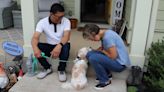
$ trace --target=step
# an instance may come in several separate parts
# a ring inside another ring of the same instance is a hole
[[[94,89],[94,85],[96,85],[95,78],[91,77],[88,78],[88,86],[85,88],[81,90],[78,90],[78,91],[74,89],[65,89],[61,87],[63,83],[58,81],[58,77],[56,72],[53,72],[53,73],[47,76],[46,78],[42,79],[38,79],[34,76],[35,77],[29,77],[26,75],[25,74],[23,78],[21,78],[23,79],[19,81],[8,91],[11,92],[98,92],[96,91],[98,90]],[[114,79],[116,78],[112,79],[112,84],[111,84],[103,89],[102,92],[127,92],[126,84],[125,80],[119,79]],[[67,82],[70,82],[71,76],[67,74],[68,75],[67,80],[68,78]]]
[[[56,72],[57,72],[58,60],[54,60],[51,62],[54,73],[52,74],[48,76],[44,79],[40,80],[35,77],[29,77],[26,75],[24,75],[23,79],[17,82],[9,91],[10,92],[54,92],[54,89],[57,92],[60,90],[62,92],[67,92],[65,91],[72,92],[76,92],[76,90],[65,89],[61,88],[62,83],[58,81],[58,78]],[[126,92],[126,83],[127,75],[129,74],[129,70],[127,68],[126,70],[120,73],[118,73],[112,72],[113,77],[112,84],[105,88],[103,92]],[[90,65],[87,72],[88,79],[89,81],[89,85],[84,89],[80,91],[82,92],[86,92],[90,91],[91,92],[95,92],[94,85],[96,85],[95,78],[95,73],[92,67]],[[66,69],[68,77],[68,82],[69,82],[71,78],[70,73],[71,75],[71,70],[73,65],[73,61],[70,60],[68,64],[67,62],[67,67]],[[25,64],[25,62],[23,62],[23,67]],[[41,65],[40,68],[41,70]],[[49,87],[46,86],[48,85]],[[24,70],[26,70],[25,68]]]
[[[65,91],[72,92],[77,92],[76,90],[70,89],[65,89],[61,88],[62,83],[58,81],[58,78],[56,73],[57,67],[59,62],[57,61],[60,61],[56,59],[51,62],[54,73],[46,77],[45,79],[41,80],[40,80],[35,77],[29,77],[25,75],[22,80],[18,81],[9,91],[10,92],[60,92],[67,92]],[[71,47],[69,61],[68,61],[66,70],[68,75],[68,80],[69,82],[71,78],[70,77],[72,66],[74,65],[73,61],[76,57],[77,53],[78,50],[83,47],[90,46],[93,48],[95,48],[99,47],[100,43],[97,43],[89,41],[84,40],[81,35],[82,35],[81,32],[80,32],[73,30],[72,35],[70,42],[71,42]],[[120,73],[112,73],[113,77],[112,84],[105,88],[103,92],[126,92],[126,80],[129,73],[129,69],[126,69],[126,70]],[[80,91],[83,92],[95,92],[97,91],[93,88],[95,84],[96,86],[95,77],[95,73],[92,67],[90,66],[89,66],[87,74],[89,82],[88,86],[84,89]],[[73,43],[77,41],[81,43]],[[24,70],[26,70],[25,68]],[[25,63],[24,64],[25,66]]]

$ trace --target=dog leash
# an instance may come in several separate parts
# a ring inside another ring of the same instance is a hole
[[[32,72],[35,73],[36,71],[37,69],[38,71],[38,60],[34,55],[32,65]],[[45,53],[41,52],[41,53],[41,57],[48,59],[47,58],[49,57],[45,56]]]
[[[35,56],[31,58],[33,59],[32,66],[32,72],[35,73],[38,69],[38,60]],[[41,57],[45,58],[47,62],[53,62],[53,58],[52,55],[50,57],[46,56],[44,52],[41,52]],[[65,60],[59,60],[59,62],[68,62]]]
[[[38,71],[38,59],[35,57],[33,57],[32,67],[32,71],[34,74],[37,69]]]
[[[53,55],[52,55],[49,57],[45,55],[46,54],[42,52],[41,55],[43,57],[47,59],[47,61],[53,62]],[[68,62],[65,60],[59,60],[59,62]]]

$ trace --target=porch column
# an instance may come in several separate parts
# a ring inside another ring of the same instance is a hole
[[[25,57],[29,56],[32,51],[31,44],[31,39],[35,29],[35,27],[37,20],[38,12],[38,8],[37,1],[39,0],[21,0],[21,4],[22,20],[23,32],[24,44],[23,49],[24,47],[24,55]]]
[[[143,67],[145,59],[145,51],[147,39],[149,27],[150,18],[151,14],[152,2],[154,0],[137,0],[136,3],[136,8],[134,14],[135,12],[134,17],[134,24],[132,30],[132,38],[130,48],[130,56],[132,63],[132,65],[138,65],[142,67]]]

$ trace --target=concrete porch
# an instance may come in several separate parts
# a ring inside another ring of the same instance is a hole
[[[25,75],[22,80],[18,81],[9,91],[10,92],[52,92],[57,91],[64,92],[68,91],[69,92],[76,92],[76,90],[66,89],[61,88],[62,83],[58,81],[58,77],[56,71],[58,62],[56,60],[56,62],[54,61],[52,65],[53,65],[53,70],[54,70],[53,74],[49,75],[49,76],[42,80],[37,79],[34,75],[34,77],[29,77]],[[69,82],[71,78],[70,74],[73,64],[72,60],[76,57],[76,54],[79,48],[86,46],[90,46],[94,48],[95,48],[99,47],[99,43],[97,43],[89,41],[82,39],[81,32],[79,32],[74,29],[75,30],[72,30],[71,38],[70,42],[71,42],[70,61],[67,66],[67,71],[68,79],[67,81]],[[126,79],[129,72],[127,70],[121,73],[113,73],[113,77],[112,84],[103,90],[103,92],[126,92],[127,87],[126,86]],[[23,37],[22,30],[23,29],[15,29],[11,28],[13,29],[1,30],[0,32],[5,33],[6,33],[4,38],[1,38],[1,42],[6,41],[4,40],[16,41],[18,44],[23,45],[23,40],[22,35]],[[88,92],[88,91],[92,92],[96,92],[96,91],[93,87],[97,84],[95,81],[95,74],[92,68],[93,67],[89,67],[87,75],[88,77],[88,82],[89,80],[88,86],[84,89],[80,91],[83,92]],[[11,61],[13,57],[9,57],[7,61]],[[41,41],[43,42],[46,40],[42,38],[41,37]],[[1,51],[3,55],[2,56],[3,58],[4,54],[3,50],[2,49]],[[6,37],[8,37],[11,39],[6,39]]]
[[[27,76],[27,74],[22,78],[23,79],[19,81],[8,91],[11,92],[95,92],[100,91],[93,88],[97,84],[95,80],[95,74],[91,66],[89,66],[87,74],[88,82],[88,83],[87,87],[81,90],[70,89],[66,89],[62,88],[62,84],[65,83],[65,82],[59,82],[57,72],[58,61],[54,61],[52,65],[53,71],[54,72],[46,77],[47,78],[41,79],[42,80],[36,78],[36,76],[31,77]],[[102,92],[127,92],[126,80],[128,73],[129,75],[129,70],[126,70],[121,73],[112,73],[113,75],[112,84],[111,84],[103,89]],[[70,82],[71,80],[71,74],[70,72],[72,68],[73,64],[71,61],[67,64],[67,80],[66,82]]]
[[[22,80],[21,80],[12,87],[9,91],[10,92],[96,92],[98,91],[93,88],[96,84],[94,78],[88,78],[89,82],[88,81],[88,86],[84,89],[79,91],[72,89],[64,89],[61,87],[62,83],[58,81],[57,75],[58,74],[54,73],[48,76],[44,79],[40,80],[35,77],[30,77],[24,76]],[[127,92],[126,89],[126,85],[125,80],[117,79],[113,79],[112,82],[112,84],[107,87],[101,91],[105,92]],[[69,80],[67,81],[70,81],[70,74],[68,77]]]

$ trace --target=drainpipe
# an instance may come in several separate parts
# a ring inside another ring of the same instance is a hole
[[[151,14],[149,23],[149,27],[147,36],[147,40],[146,43],[147,41],[145,48],[145,64],[143,65],[148,65],[147,57],[146,52],[151,46],[152,42],[153,42],[153,38],[155,30],[156,21],[157,17],[159,2],[159,0],[153,0],[151,11]],[[147,71],[147,67],[144,67],[144,71]]]
[[[147,38],[146,48],[145,51],[149,49],[151,46],[152,41],[153,43],[153,37],[154,35],[156,22],[158,10],[159,2],[159,0],[153,0],[152,9],[150,10],[152,10],[149,24],[149,29],[148,33]]]

